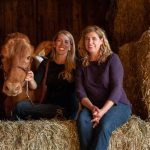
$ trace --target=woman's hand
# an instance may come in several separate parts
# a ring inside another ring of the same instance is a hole
[[[33,80],[34,80],[34,73],[32,71],[28,71],[26,76],[25,81],[29,81],[29,82]]]
[[[100,109],[96,106],[94,106],[94,108],[92,112],[94,113],[92,113],[93,115],[93,119],[91,121],[93,124],[93,128],[95,128],[98,124],[100,120],[104,115],[114,104],[115,103],[111,100],[107,100],[103,107]]]
[[[103,109],[99,109],[97,106],[93,105],[91,101],[90,101],[88,97],[84,97],[86,98],[83,98],[81,102],[83,106],[87,107],[91,112],[93,116],[93,119],[91,121],[93,124],[93,128],[95,128],[98,124],[100,120],[103,116],[105,112],[104,113]]]
[[[28,71],[26,76],[25,81],[28,81],[29,83],[30,90],[31,89],[33,90],[37,88],[37,85],[34,79],[34,73],[32,71]]]
[[[91,121],[93,124],[93,128],[95,128],[98,124],[100,120],[103,116],[105,114],[103,110],[98,108],[99,107],[95,106],[92,112],[93,118]]]

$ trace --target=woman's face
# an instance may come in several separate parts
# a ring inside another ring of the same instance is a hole
[[[100,49],[100,45],[101,46],[103,42],[102,39],[101,40],[96,32],[90,32],[86,34],[85,37],[85,47],[87,51],[88,51],[90,55],[94,54],[98,54]]]
[[[59,34],[55,42],[56,54],[59,55],[67,55],[68,51],[71,50],[71,46],[69,38],[65,35],[63,34]]]

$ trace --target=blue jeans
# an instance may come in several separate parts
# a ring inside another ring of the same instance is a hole
[[[83,108],[80,113],[78,118],[77,123],[78,130],[80,143],[80,150],[107,150],[112,132],[122,125],[127,122],[131,114],[131,107],[128,105],[123,104],[121,103],[117,103],[119,104],[115,105],[109,109],[107,113],[103,116],[98,125],[94,128],[93,129],[91,121],[92,117],[91,111],[86,108]]]
[[[33,104],[29,101],[25,100],[26,101],[22,101],[18,103],[17,103],[13,111],[11,120],[17,120],[21,119],[25,120],[30,118],[34,119],[45,118],[52,118],[56,116],[56,115],[60,115],[58,116],[61,117],[65,114],[62,113],[64,113],[64,109],[61,107],[56,105],[48,104]]]

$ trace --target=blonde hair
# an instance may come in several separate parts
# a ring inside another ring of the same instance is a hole
[[[62,30],[58,32],[53,39],[54,43],[57,40],[58,36],[58,35],[63,34],[68,37],[70,42],[71,48],[68,52],[67,57],[65,63],[65,67],[64,71],[63,71],[59,74],[59,78],[61,75],[64,80],[72,81],[74,79],[73,70],[74,68],[75,70],[75,44],[74,39],[71,33],[65,30]],[[56,56],[56,52],[54,47],[53,47],[51,52],[51,56],[50,56],[52,60],[54,60]]]
[[[105,33],[104,30],[99,27],[95,25],[91,26],[89,26],[85,28],[82,32],[80,40],[78,44],[78,51],[80,58],[81,56],[82,61],[82,65],[86,67],[87,66],[88,66],[90,62],[89,58],[89,54],[85,47],[85,37],[87,33],[94,32],[99,36],[99,38],[103,40],[103,42],[101,46],[100,45],[99,54],[98,64],[99,64],[106,61],[107,57],[112,54],[112,50],[111,49]]]

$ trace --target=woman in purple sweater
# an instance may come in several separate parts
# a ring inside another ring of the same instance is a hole
[[[110,47],[109,43],[103,30],[97,26],[88,26],[83,30],[79,44],[79,57],[81,58],[77,64],[76,79],[76,85],[77,95],[82,105],[82,109],[79,115],[77,122],[81,150],[107,150],[112,132],[122,125],[127,121],[131,114],[131,105],[127,97],[123,88],[123,68],[120,60],[117,54],[113,53]]]

